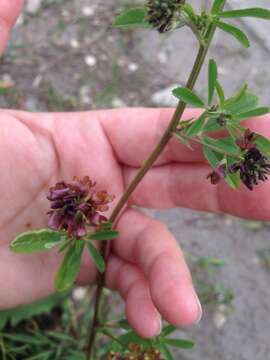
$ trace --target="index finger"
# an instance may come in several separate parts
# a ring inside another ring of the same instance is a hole
[[[174,109],[166,108],[159,109],[133,108],[128,109],[121,109],[98,112],[105,132],[113,148],[114,152],[120,163],[133,167],[139,167],[149,155],[157,144],[168,125],[174,112]],[[172,161],[197,162],[202,160],[201,151],[199,146],[194,146],[194,151],[192,151],[180,143],[177,139],[172,139],[154,165],[161,165]],[[200,109],[189,109],[184,112],[183,119],[185,120],[197,117],[201,113]]]
[[[120,109],[97,112],[103,126],[105,132],[113,148],[115,154],[119,162],[130,167],[140,167],[152,151],[157,144],[168,125],[174,112],[174,109],[166,108],[157,109],[137,108],[132,108],[128,109]],[[162,165],[174,162],[182,162],[186,163],[203,162],[203,157],[200,145],[192,144],[193,151],[182,144],[174,137],[170,141],[154,165]],[[246,121],[246,125],[253,131],[256,131],[267,137],[270,129],[270,116],[266,115],[259,118]],[[195,119],[201,114],[202,110],[198,109],[186,109],[183,115],[183,120],[191,119]]]
[[[7,43],[9,34],[12,28],[15,24],[18,17],[22,9],[24,1],[22,0],[0,0],[0,55],[4,51]]]

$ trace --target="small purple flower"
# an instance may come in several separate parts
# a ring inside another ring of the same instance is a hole
[[[219,181],[225,177],[226,173],[225,171],[226,169],[225,165],[221,165],[216,168],[209,174],[208,173],[207,179],[210,178],[211,184],[215,184],[214,185],[218,184]]]
[[[108,221],[106,217],[100,213],[108,210],[109,208],[108,204],[114,199],[114,196],[110,196],[105,190],[97,192],[94,188],[96,184],[89,179],[89,177],[86,177],[81,180],[75,178],[72,183],[59,182],[54,186],[50,188],[46,198],[51,202],[51,208],[48,214],[49,214],[48,227],[54,230],[65,230],[69,235],[78,239],[84,237],[87,232],[87,226],[97,227],[103,222]]]
[[[244,136],[241,137],[236,140],[236,143],[241,150],[248,150],[254,147],[255,147],[254,142],[257,138],[257,134],[253,132],[249,129],[246,129],[244,133]]]

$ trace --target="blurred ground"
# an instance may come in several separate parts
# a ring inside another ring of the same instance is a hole
[[[28,9],[18,23],[12,37],[9,49],[1,60],[0,106],[26,109],[32,111],[59,111],[129,106],[153,106],[171,104],[172,100],[165,89],[175,84],[184,83],[196,51],[194,39],[184,30],[162,38],[155,33],[143,31],[119,31],[111,28],[112,17],[130,4],[129,0],[76,0],[55,0],[29,1]],[[199,326],[189,331],[188,335],[196,341],[196,349],[181,355],[181,359],[194,360],[206,359],[211,360],[269,360],[270,306],[269,272],[257,256],[255,251],[270,248],[269,229],[267,224],[240,221],[229,217],[219,217],[180,209],[163,212],[153,212],[155,216],[166,222],[186,251],[199,256],[216,256],[227,260],[227,266],[216,275],[216,281],[233,289],[235,298],[233,310],[215,305],[207,308],[203,319]],[[270,105],[269,82],[270,78],[269,63],[270,43],[269,39],[270,23],[245,20],[242,24],[253,43],[251,50],[244,50],[234,41],[221,34],[217,34],[211,56],[219,60],[221,79],[228,93],[235,90],[242,82],[246,82],[261,96],[263,104]],[[196,88],[204,96],[206,76],[204,72]],[[264,5],[269,8],[269,1],[254,1],[246,0],[245,5]],[[229,1],[232,7],[244,4],[239,0]],[[206,2],[201,0],[192,3],[202,4]]]

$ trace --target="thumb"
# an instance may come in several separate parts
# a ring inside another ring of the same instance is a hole
[[[10,32],[21,12],[23,6],[24,0],[0,0],[0,55],[3,53],[6,47],[9,35]]]

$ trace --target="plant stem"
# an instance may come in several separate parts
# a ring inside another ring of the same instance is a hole
[[[231,153],[228,152],[213,145],[209,144],[203,140],[204,139],[199,137],[197,138],[191,138],[191,139],[186,136],[185,137],[182,133],[181,135],[185,140],[194,142],[209,148],[209,149],[226,156],[233,158],[238,161],[243,160],[243,158],[240,154],[238,155]]]
[[[170,140],[180,121],[187,105],[184,102],[180,101],[176,109],[168,126],[157,145],[131,182],[114,209],[109,220],[110,222],[114,223],[117,219],[121,211],[136,188],[148,171],[151,168]],[[97,286],[95,298],[95,305],[94,316],[89,336],[87,347],[87,360],[93,360],[92,355],[97,331],[100,324],[100,316],[102,293],[105,282],[105,274],[98,273],[97,278]],[[216,29],[216,25],[212,24],[209,27],[205,36],[206,43],[200,45],[192,71],[187,82],[186,87],[192,90],[197,80],[203,65]],[[109,242],[103,242],[101,248],[101,254],[107,259],[109,252]],[[223,5],[224,7],[225,1]]]

